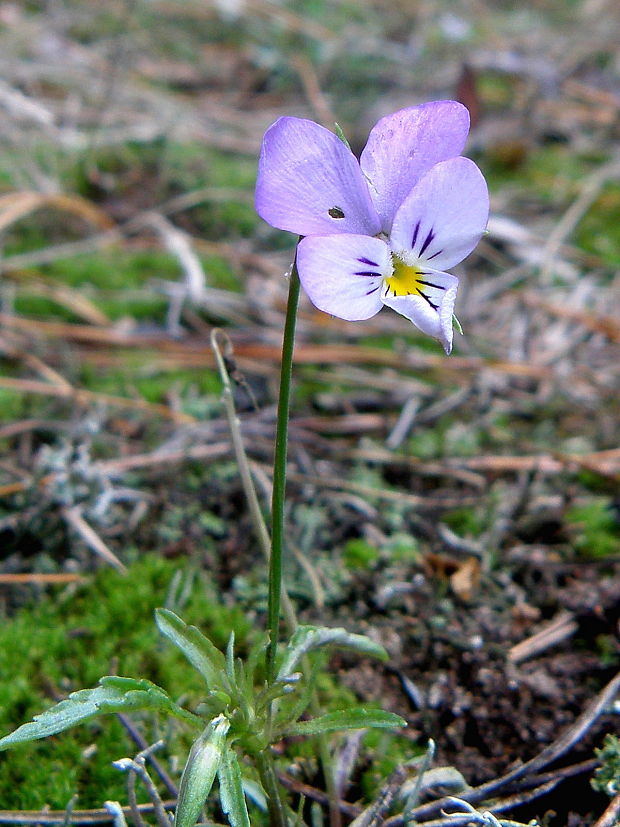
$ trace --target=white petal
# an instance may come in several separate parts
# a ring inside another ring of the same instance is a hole
[[[258,214],[272,226],[302,235],[341,233],[357,233],[378,234],[380,227],[379,220],[369,194],[368,187],[355,156],[335,134],[312,121],[290,117],[284,117],[277,120],[264,135],[259,161],[255,203]]]
[[[407,318],[423,332],[440,341],[447,355],[452,351],[453,325],[452,318],[459,280],[455,275],[427,269],[419,276],[420,292],[405,296],[388,295],[390,289],[386,286],[382,292],[382,302]]]
[[[437,163],[460,155],[464,147],[469,128],[469,114],[467,109],[456,101],[436,101],[401,110],[382,118],[371,131],[366,146],[361,155],[360,164],[369,182],[371,195],[382,222],[382,231],[389,233],[397,209],[423,175]]]
[[[390,252],[386,243],[378,239],[363,235],[340,234],[327,236],[310,236],[301,240],[297,249],[297,264],[301,283],[313,304],[319,309],[345,320],[353,321],[367,319],[376,314],[382,307],[381,293],[384,275],[391,275],[392,269]]]
[[[409,251],[423,263],[427,262],[434,268],[441,270],[454,266],[468,255],[477,244],[487,225],[489,206],[488,191],[484,177],[474,162],[466,158],[458,157],[436,164],[421,180],[396,212],[389,242],[395,252]]]

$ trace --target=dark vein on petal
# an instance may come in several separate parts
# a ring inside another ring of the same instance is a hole
[[[353,275],[369,277],[376,277],[380,276],[380,273],[373,271],[358,271],[353,273]]]
[[[427,258],[428,261],[443,253],[443,249],[436,252]]]
[[[366,292],[365,295],[370,295],[375,292],[381,288],[381,285],[379,285]]]
[[[441,290],[445,290],[447,288],[443,286],[436,284],[420,279],[416,280],[420,284],[437,289]]]
[[[357,258],[357,261],[362,264],[369,265],[375,267],[379,267],[378,263],[371,260],[365,257],[359,257],[361,258]]]
[[[420,256],[423,254],[434,238],[435,236],[433,229],[431,229],[428,234],[423,244],[419,251]]]
[[[433,310],[438,311],[439,307],[439,306],[432,302],[423,292],[418,289],[417,292],[421,297],[425,299],[428,304],[430,305]]]
[[[418,220],[414,229],[413,235],[412,237],[411,248],[413,249],[415,246],[417,239],[420,227],[420,220]]]

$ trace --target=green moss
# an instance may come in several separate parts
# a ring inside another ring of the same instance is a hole
[[[471,507],[465,507],[447,512],[443,515],[442,520],[448,527],[461,536],[478,537],[485,528],[485,524],[482,513]]]
[[[202,397],[206,394],[217,394],[221,387],[219,380],[214,371],[206,370],[202,368],[169,371],[161,371],[156,368],[148,369],[148,356],[140,353],[134,363],[112,371],[101,371],[88,364],[81,365],[81,383],[84,388],[119,396],[137,396],[151,403],[164,403],[172,387],[182,400],[187,398],[189,406],[193,412],[203,407],[196,404],[196,397]],[[141,365],[140,360],[147,363]]]
[[[600,257],[606,267],[617,269],[620,265],[620,186],[609,184],[592,205],[578,226],[575,236],[576,243],[586,251]]]
[[[572,507],[567,511],[566,519],[574,534],[573,546],[580,555],[590,558],[603,558],[620,553],[620,528],[612,507],[610,500],[604,497],[594,497],[585,504]]]
[[[52,704],[53,694],[62,695],[80,688],[94,686],[101,675],[113,673],[147,678],[163,686],[175,698],[183,697],[183,704],[194,708],[204,691],[201,679],[176,650],[160,638],[153,620],[153,609],[168,602],[170,585],[178,566],[159,557],[147,556],[131,567],[126,578],[106,568],[89,583],[74,590],[56,591],[54,599],[43,600],[3,622],[0,631],[0,674],[11,677],[0,684],[0,732],[6,733]],[[138,751],[115,717],[107,717],[46,740],[0,753],[0,798],[5,808],[63,808],[76,792],[79,807],[100,806],[105,798],[125,799],[125,779],[109,762]],[[210,585],[196,577],[187,593],[187,600],[178,610],[187,622],[194,622],[220,647],[224,646],[233,628],[241,651],[250,633],[250,624],[239,610],[223,606]],[[175,733],[149,714],[141,718],[149,741]],[[181,733],[181,742],[172,742],[185,751],[189,734]]]
[[[345,543],[342,554],[343,561],[346,567],[350,569],[365,570],[371,569],[378,559],[379,555],[379,550],[361,538],[349,540]]]

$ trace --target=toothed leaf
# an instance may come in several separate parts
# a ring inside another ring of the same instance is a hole
[[[115,676],[101,678],[99,687],[76,691],[66,699],[35,717],[33,721],[22,725],[15,731],[0,739],[0,750],[22,743],[47,737],[58,733],[89,720],[99,715],[141,709],[157,709],[193,722],[197,719],[190,713],[175,704],[163,689],[145,679],[139,680]]]

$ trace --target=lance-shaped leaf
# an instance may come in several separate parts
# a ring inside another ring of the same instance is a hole
[[[238,760],[233,748],[229,746],[222,758],[218,771],[218,775],[220,790],[220,799],[223,812],[227,815],[231,827],[250,827],[250,822],[243,787],[241,771]]]
[[[313,649],[330,645],[353,650],[363,655],[374,657],[383,660],[387,660],[388,655],[384,648],[366,636],[350,633],[343,628],[331,628],[308,626],[300,626],[293,635],[286,648],[283,661],[278,672],[278,679],[282,680],[290,676],[303,656]]]
[[[155,610],[155,619],[160,632],[168,638],[185,656],[198,672],[202,675],[210,689],[223,689],[230,692],[230,687],[226,685],[226,660],[222,652],[215,647],[196,626],[189,626],[173,612],[166,609],[160,608]]]
[[[179,791],[175,816],[175,827],[194,827],[209,793],[223,757],[227,750],[225,738],[231,723],[221,714],[210,722],[192,746],[182,776]]]
[[[0,740],[0,750],[17,744],[50,736],[87,721],[98,715],[142,709],[160,710],[194,723],[200,719],[175,704],[163,689],[145,679],[135,679],[113,676],[101,678],[99,687],[76,691],[67,698],[39,715],[35,716],[33,721],[25,724]]]
[[[308,736],[318,735],[331,732],[353,729],[406,727],[406,721],[396,714],[379,709],[371,708],[356,707],[351,709],[331,712],[310,720],[296,722],[283,729],[280,735],[287,736],[299,735]]]

